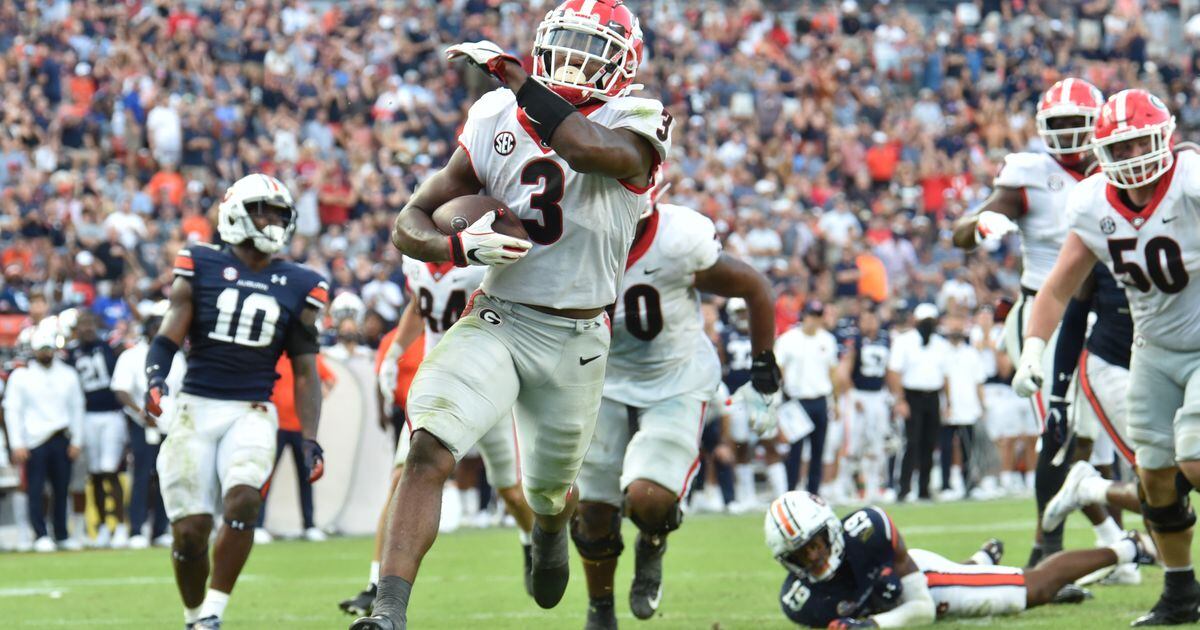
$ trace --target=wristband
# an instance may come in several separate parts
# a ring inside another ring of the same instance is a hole
[[[456,267],[467,267],[469,263],[463,248],[461,237],[457,235],[452,235],[447,237],[450,250],[451,260]]]
[[[163,382],[169,373],[175,356],[179,349],[177,344],[163,335],[156,335],[152,341],[148,349],[145,366],[145,371],[148,383],[156,381]]]

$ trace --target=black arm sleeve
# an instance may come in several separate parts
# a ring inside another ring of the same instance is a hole
[[[1068,304],[1059,330],[1054,357],[1054,379],[1051,389],[1051,398],[1065,398],[1070,382],[1077,367],[1085,342],[1088,315],[1091,301],[1082,301],[1073,298]]]
[[[285,341],[285,350],[289,356],[299,356],[318,353],[320,348],[318,337],[318,332],[315,325],[307,325],[296,318],[289,327]]]

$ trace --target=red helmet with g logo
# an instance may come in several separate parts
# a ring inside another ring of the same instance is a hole
[[[1114,186],[1123,189],[1135,188],[1152,183],[1171,168],[1174,160],[1171,138],[1175,128],[1175,119],[1159,98],[1142,89],[1128,89],[1111,96],[1101,109],[1094,131],[1093,149],[1106,179]],[[1142,145],[1139,150],[1131,152],[1127,149],[1136,147]]]
[[[1085,80],[1076,78],[1067,78],[1057,82],[1043,94],[1038,104],[1036,118],[1037,130],[1046,146],[1047,151],[1057,156],[1077,154],[1090,149],[1095,120],[1104,101],[1103,96],[1099,89]],[[1058,118],[1077,118],[1083,119],[1080,124],[1069,127],[1057,127],[1051,121]]]
[[[533,78],[575,105],[594,99],[606,100],[626,95],[638,87],[633,80],[642,57],[642,33],[638,19],[620,0],[568,0],[547,13],[537,30],[533,51]]]

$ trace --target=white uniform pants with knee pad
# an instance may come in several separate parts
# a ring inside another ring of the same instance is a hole
[[[928,550],[909,548],[908,554],[925,576],[939,619],[945,617],[977,617],[1018,613],[1026,609],[1027,593],[1023,571],[1019,568],[993,565],[959,564]]]
[[[483,460],[488,482],[492,487],[501,490],[517,486],[519,479],[519,472],[516,457],[516,439],[515,426],[510,414],[508,421],[502,420],[489,429],[475,446]],[[412,432],[410,420],[406,419],[401,431],[394,457],[393,467],[399,467],[404,465],[408,455]]]
[[[1140,467],[1153,470],[1175,467],[1177,461],[1200,461],[1200,369],[1200,352],[1172,350],[1154,345],[1135,335],[1130,367],[1130,377],[1127,396],[1127,410],[1128,436],[1134,447],[1137,462]]]
[[[173,522],[190,515],[215,513],[219,501],[231,488],[242,485],[260,489],[269,479],[274,465],[278,422],[275,407],[272,403],[220,400],[182,393],[176,397],[175,415],[170,424],[170,432],[162,444],[157,463],[163,500],[169,518]]]
[[[852,459],[876,458],[881,460],[885,455],[885,447],[892,431],[891,412],[888,402],[888,394],[885,390],[871,391],[851,389],[842,410],[843,422],[847,423],[846,432],[847,440],[841,449]]]
[[[128,430],[124,413],[120,411],[106,411],[85,413],[84,424],[83,452],[86,462],[87,472],[91,474],[102,473],[117,473],[128,441]]]
[[[606,313],[584,321],[559,317],[477,292],[461,318],[423,360],[411,386],[407,409],[413,430],[424,429],[439,440],[458,460],[512,409],[515,413],[524,494],[534,513],[556,515],[565,507],[567,494],[575,480],[594,430],[601,399],[610,332]]]
[[[619,507],[623,505],[624,492],[634,480],[643,479],[656,483],[678,496],[685,495],[698,469],[700,436],[703,429],[707,400],[696,396],[681,396],[641,409],[633,408],[606,398],[602,400],[600,417],[578,479],[581,500],[605,503]]]
[[[1013,366],[1019,365],[1020,356],[1025,338],[1025,333],[1032,310],[1034,295],[1027,295],[1023,288],[1021,293],[1005,320],[1003,343]],[[1045,423],[1046,412],[1053,383],[1055,347],[1057,343],[1060,327],[1056,326],[1055,330],[1047,342],[1043,357],[1043,372],[1046,376],[1042,389],[1024,403],[1034,412],[1037,424],[1036,435],[1040,435]]]
[[[1076,435],[1082,438],[1093,440],[1093,449],[1090,461],[1093,465],[1112,465],[1115,454],[1119,453],[1131,467],[1137,465],[1133,447],[1127,440],[1127,415],[1126,410],[1130,373],[1128,369],[1110,363],[1084,350],[1072,384],[1073,392],[1070,413]]]

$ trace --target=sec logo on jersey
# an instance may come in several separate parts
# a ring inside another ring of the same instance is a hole
[[[1116,225],[1114,221],[1111,217],[1105,217],[1100,220],[1100,228],[1102,232],[1107,235],[1110,235],[1114,233],[1116,229]]]
[[[497,153],[502,156],[506,156],[512,153],[516,145],[516,140],[513,133],[506,131],[502,131],[495,136],[494,141],[494,148]]]
[[[225,280],[231,282],[235,281],[238,277],[238,273],[235,267],[229,266],[223,269],[222,275]]]
[[[1047,187],[1052,191],[1057,192],[1063,189],[1064,181],[1058,174],[1051,174],[1047,180]]]

